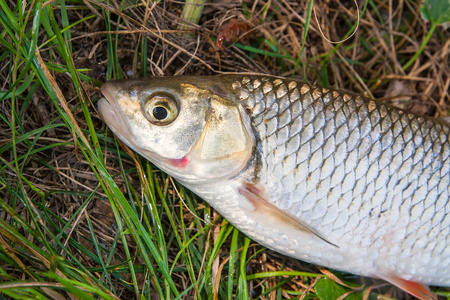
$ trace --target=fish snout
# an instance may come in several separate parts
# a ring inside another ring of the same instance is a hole
[[[114,82],[105,82],[101,87],[101,91],[102,93],[105,97],[108,102],[112,104],[113,99],[112,95],[116,95],[118,93],[118,89],[117,86],[114,85]]]

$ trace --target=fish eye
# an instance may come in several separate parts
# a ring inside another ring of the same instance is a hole
[[[157,93],[150,96],[147,100],[144,106],[144,109],[146,117],[152,124],[163,126],[171,123],[175,120],[178,115],[179,109],[176,101],[169,95],[165,93]]]
[[[154,106],[152,113],[154,118],[160,121],[165,120],[168,115],[168,111],[165,107],[161,106],[156,106],[155,108]]]

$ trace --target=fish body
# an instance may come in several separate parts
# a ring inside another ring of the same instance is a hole
[[[101,89],[105,96],[99,103],[99,113],[116,135],[132,148],[208,202],[237,228],[262,245],[297,259],[356,274],[386,279],[424,299],[433,299],[431,293],[407,285],[413,283],[425,285],[450,286],[450,128],[446,123],[436,119],[417,116],[375,101],[291,80],[271,77],[227,75],[210,77],[185,76],[138,79],[106,83]]]

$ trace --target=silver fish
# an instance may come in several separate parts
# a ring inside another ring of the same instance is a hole
[[[416,116],[375,101],[291,80],[270,77],[226,75],[210,77],[185,76],[137,79],[104,83],[101,89],[106,98],[100,100],[98,106],[101,116],[118,138],[208,202],[237,228],[262,245],[297,259],[356,274],[384,279],[423,299],[436,299],[424,285],[450,286],[450,128],[446,123],[436,119]]]

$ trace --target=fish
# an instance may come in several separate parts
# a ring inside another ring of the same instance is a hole
[[[321,87],[304,82],[269,76],[235,75],[155,77],[106,82],[100,89],[105,97],[98,101],[98,113],[117,137],[160,169],[173,177],[208,203],[239,230],[262,245],[295,259],[359,275],[383,279],[422,299],[438,299],[427,286],[450,286],[450,126],[440,119],[415,115],[381,102],[358,95]]]

